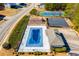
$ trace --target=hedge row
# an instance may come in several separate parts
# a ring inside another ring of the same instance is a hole
[[[24,34],[26,27],[28,23],[29,17],[28,16],[24,16],[19,22],[14,29],[10,36],[8,41],[9,43],[9,45],[10,43],[12,48],[17,48],[19,44],[20,44]]]

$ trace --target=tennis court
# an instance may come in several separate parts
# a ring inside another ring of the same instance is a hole
[[[45,17],[50,16],[64,16],[64,12],[60,11],[42,11],[38,14],[41,16],[47,16]]]

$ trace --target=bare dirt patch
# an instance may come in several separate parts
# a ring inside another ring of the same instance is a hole
[[[0,11],[0,14],[7,16],[12,16],[18,13],[17,10],[18,9],[14,9],[8,8],[7,9]]]

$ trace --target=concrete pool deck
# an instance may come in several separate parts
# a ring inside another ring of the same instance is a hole
[[[70,52],[74,51],[72,52],[76,51],[79,52],[79,43],[78,45],[79,41],[79,37],[75,31],[71,29],[63,29],[65,30],[60,30],[64,35],[70,48]]]
[[[49,43],[48,38],[46,35],[45,30],[46,30],[46,26],[27,26],[27,28],[24,35],[22,42],[19,48],[18,52],[38,52],[36,51],[43,52],[50,52],[50,47]],[[43,47],[26,47],[26,43],[27,39],[30,29],[31,28],[42,28],[43,32]]]
[[[75,32],[76,31],[70,28],[57,28],[53,27],[55,28],[50,27],[49,30],[59,29],[57,30],[62,33],[63,33],[64,36],[70,48],[70,52],[68,53],[74,53],[78,52],[79,54],[79,43],[78,45],[79,41],[79,37],[77,33]]]

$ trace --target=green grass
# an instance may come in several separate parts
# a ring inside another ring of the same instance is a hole
[[[69,4],[67,4],[65,11],[66,14],[64,15],[69,18],[72,23],[74,24],[73,28],[78,32],[79,32],[79,7],[78,9],[79,5],[79,4],[75,3],[77,4],[73,3],[75,4],[71,3]]]
[[[29,17],[28,16],[24,16],[19,22],[14,29],[10,36],[8,41],[11,45],[12,48],[17,48],[22,39],[24,32],[28,23]]]
[[[54,51],[57,52],[66,52],[67,51],[66,47],[61,47],[63,48],[55,48]]]

